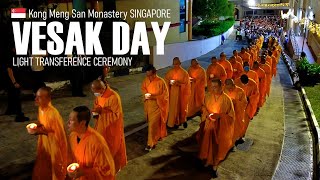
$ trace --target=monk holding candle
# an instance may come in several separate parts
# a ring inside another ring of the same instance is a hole
[[[251,55],[247,52],[246,51],[246,50],[243,46],[241,49],[241,53],[240,51],[239,55],[242,59],[243,63],[248,62],[250,66],[251,59]]]
[[[191,117],[198,113],[201,109],[204,101],[205,92],[205,88],[207,84],[206,75],[206,74],[205,70],[201,67],[196,59],[193,59],[191,62],[191,66],[189,67],[188,72],[190,77],[191,85],[191,94],[189,102],[188,113],[188,117]]]
[[[217,178],[217,168],[220,162],[225,159],[228,152],[233,146],[233,140],[234,126],[235,114],[233,105],[232,101],[229,96],[224,93],[222,89],[222,82],[218,79],[213,79],[212,82],[212,91],[207,94],[205,98],[205,102],[202,111],[202,121],[200,124],[200,128],[197,135],[197,139],[200,146],[199,158],[205,162],[205,166],[212,166],[212,176]]]
[[[113,90],[109,86],[105,86],[105,84],[100,80],[94,80],[91,86],[92,91],[96,97],[96,99],[94,103],[94,107],[92,111],[98,113],[98,117],[94,129],[102,135],[106,141],[108,145],[112,155],[114,159],[116,172],[117,172],[127,164],[126,150],[124,133],[123,116],[121,101],[120,96]]]
[[[208,67],[206,71],[207,79],[207,85],[208,91],[210,91],[212,90],[211,85],[212,84],[211,81],[216,78],[220,79],[222,82],[223,83],[227,78],[227,74],[224,68],[224,67],[219,64],[217,59],[216,57],[212,57],[211,59],[211,63]]]
[[[146,69],[146,73],[147,77],[143,81],[141,88],[144,98],[144,111],[146,119],[148,123],[148,135],[147,146],[145,150],[150,151],[155,148],[156,144],[157,144],[158,140],[163,139],[167,134],[166,125],[168,116],[169,100],[169,94],[167,86],[164,80],[156,74],[156,69],[150,64]]]
[[[258,66],[262,68],[260,69],[263,69],[266,75],[266,94],[269,96],[271,88],[272,76],[272,70],[270,66],[266,63],[266,56],[262,56],[260,62],[260,66]]]
[[[244,90],[234,84],[234,81],[231,79],[227,79],[224,91],[231,99],[233,103],[235,114],[234,132],[233,137],[233,142],[235,142],[241,138],[242,138],[242,132],[244,128],[245,123],[244,122],[244,118],[245,112],[247,105],[247,99]]]
[[[65,179],[66,175],[67,161],[67,141],[64,126],[63,120],[60,114],[55,107],[52,106],[51,101],[51,89],[48,87],[41,87],[36,94],[35,102],[39,106],[38,113],[38,118],[39,122],[27,126],[28,130],[30,134],[38,135],[37,155],[33,171],[32,180],[58,180]],[[30,128],[33,131],[29,131]]]
[[[178,128],[182,123],[184,128],[187,128],[187,123],[186,121],[188,109],[188,104],[191,92],[191,87],[188,72],[181,67],[181,63],[178,57],[173,58],[173,68],[168,71],[165,76],[165,80],[167,84],[169,92],[169,105],[168,124],[167,122],[168,127],[173,127]]]
[[[108,146],[106,142],[102,136],[95,130],[88,126],[91,116],[90,110],[85,106],[80,106],[73,109],[69,116],[68,124],[68,128],[71,133],[69,137],[69,140],[71,148],[71,154],[69,160],[71,164],[68,168],[68,174],[70,178],[81,180],[115,180],[115,167],[113,158]]]
[[[241,57],[239,55],[238,51],[236,50],[233,51],[233,55],[235,58],[235,60],[241,64],[242,67],[243,65],[243,61]]]

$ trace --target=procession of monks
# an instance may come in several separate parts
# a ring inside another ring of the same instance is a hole
[[[179,57],[174,57],[173,62],[173,67],[165,74],[164,78],[159,77],[155,68],[150,64],[146,69],[146,76],[141,85],[141,90],[143,97],[145,118],[148,123],[148,134],[146,150],[150,151],[156,147],[158,141],[164,139],[167,135],[167,128],[179,128],[179,126],[188,127],[187,120],[200,114],[201,120],[196,138],[199,145],[199,157],[203,162],[205,166],[212,166],[212,176],[216,177],[217,168],[220,162],[225,159],[228,152],[237,145],[245,142],[244,138],[250,122],[263,106],[270,93],[272,79],[277,73],[277,66],[282,49],[274,36],[269,39],[269,46],[267,50],[262,51],[263,36],[262,35],[246,48],[242,47],[240,52],[235,50],[229,60],[222,51],[219,58],[211,57],[211,63],[207,69],[202,68],[196,59],[192,60],[188,70],[183,69]],[[37,155],[32,178],[40,180],[58,180],[69,179],[92,180],[104,180],[115,179],[116,173],[120,171],[127,163],[123,115],[121,99],[118,93],[111,89],[109,85],[100,80],[94,80],[91,85],[91,90],[96,97],[94,101],[94,106],[91,110],[85,106],[75,107],[70,113],[67,125],[68,133],[66,132],[62,117],[58,111],[51,103],[51,89],[47,87],[40,88],[37,92],[35,101],[38,106],[38,120],[34,126],[27,126],[29,134],[38,135]],[[90,127],[89,123],[92,118],[95,122],[94,127]]]

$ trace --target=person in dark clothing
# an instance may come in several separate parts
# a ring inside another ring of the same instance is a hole
[[[70,67],[70,81],[72,88],[72,96],[77,97],[86,97],[86,96],[83,92],[83,87],[84,75],[84,71],[83,67]],[[79,56],[75,53],[73,53],[73,56]]]
[[[13,48],[9,55],[6,59],[7,59],[6,68],[7,75],[6,82],[6,87],[8,94],[8,103],[7,109],[5,113],[7,115],[11,115],[15,114],[16,116],[15,121],[18,122],[22,122],[27,121],[30,119],[27,117],[25,117],[23,112],[22,111],[20,95],[21,93],[21,76],[18,68],[13,66],[12,61],[13,56],[14,58],[15,53],[15,49]]]

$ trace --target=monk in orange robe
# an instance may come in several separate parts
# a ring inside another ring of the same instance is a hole
[[[35,102],[39,106],[38,113],[38,117],[37,128],[32,132],[28,132],[31,134],[38,135],[37,155],[33,171],[32,180],[61,180],[66,178],[67,158],[67,139],[64,126],[63,120],[60,114],[57,110],[51,103],[51,89],[48,87],[41,87],[36,94]]]
[[[272,78],[272,72],[271,68],[266,62],[266,56],[262,56],[261,58],[260,65],[261,69],[263,69],[266,75],[266,93],[269,97],[270,93]]]
[[[248,76],[244,74],[240,78],[235,81],[235,84],[244,90],[245,93],[247,98],[248,104],[246,108],[246,111],[244,119],[245,124],[241,136],[244,137],[248,127],[250,120],[253,119],[254,116],[256,112],[259,100],[259,96],[260,98],[258,87],[256,83],[252,79],[248,78]]]
[[[200,146],[199,154],[199,158],[205,161],[205,166],[213,166],[212,176],[215,177],[217,176],[216,171],[218,166],[221,161],[225,159],[228,152],[233,146],[233,136],[234,128],[235,114],[233,105],[232,101],[229,96],[224,93],[222,89],[222,82],[218,79],[214,79],[212,82],[212,91],[207,94],[205,98],[205,102],[202,111],[202,121],[200,124],[200,128],[197,134],[197,139]]]
[[[276,57],[273,55],[272,51],[268,51],[268,54],[272,61],[272,63],[270,67],[271,67],[272,75],[273,76],[275,77],[277,73],[277,66],[278,62]]]
[[[156,69],[150,64],[146,69],[146,77],[143,81],[141,88],[144,99],[144,111],[146,119],[148,123],[148,135],[147,146],[145,150],[150,151],[154,149],[159,139],[162,139],[167,136],[166,123],[167,123],[169,103],[169,94],[167,86],[164,80],[156,74]]]
[[[251,69],[253,64],[254,58],[253,60],[254,56],[254,52],[253,54],[250,50],[251,49],[247,47],[246,49],[245,47],[246,52],[250,55],[249,61],[248,62],[250,66]]]
[[[250,69],[249,65],[246,61],[244,64],[244,73],[242,74],[245,74],[250,78],[256,82],[258,86],[259,80],[258,76],[256,72]]]
[[[224,68],[224,67],[219,64],[218,65],[218,61],[216,57],[212,57],[211,59],[211,63],[206,70],[208,91],[210,91],[212,90],[211,86],[211,82],[214,78],[218,78],[219,79],[224,83],[224,82],[227,78],[227,74]]]
[[[232,79],[236,79],[240,77],[243,73],[244,70],[242,64],[237,61],[236,60],[234,56],[232,56],[229,60],[232,66],[233,70],[233,74]]]
[[[256,60],[253,65],[253,72],[254,70],[257,74],[259,79],[259,87],[258,85],[260,97],[258,107],[262,107],[264,104],[266,100],[266,75],[264,71],[264,70],[259,67],[259,64]]]
[[[167,122],[168,127],[173,127],[178,128],[182,123],[184,128],[187,128],[187,124],[186,120],[188,111],[188,104],[191,92],[191,87],[188,72],[181,67],[181,63],[178,57],[173,58],[173,68],[168,71],[165,76],[165,80],[167,84],[169,92],[169,105],[168,124]]]
[[[257,61],[257,56],[258,58],[257,54],[257,50],[254,45],[251,45],[249,49],[249,52],[252,52],[250,53],[252,58],[252,62]]]
[[[244,47],[242,47],[241,49],[241,53],[240,51],[239,56],[242,58],[243,62],[243,63],[248,62],[250,66],[251,59],[251,55],[248,53],[246,51]]]
[[[241,57],[239,55],[237,50],[234,50],[233,53],[234,58],[235,56],[236,61],[240,63],[242,67],[243,65],[243,61]]]
[[[245,112],[247,105],[247,99],[244,90],[234,84],[234,81],[231,79],[227,79],[224,91],[231,99],[233,103],[235,114],[234,133],[233,137],[233,141],[234,143],[241,138],[242,138],[242,132],[244,128],[245,123],[244,122],[244,118]]]
[[[125,144],[123,115],[121,101],[120,96],[113,90],[109,86],[105,86],[105,84],[100,80],[94,80],[91,86],[93,92],[96,97],[94,104],[93,112],[98,113],[98,117],[96,121],[94,129],[103,136],[107,143],[113,157],[115,166],[116,173],[127,164],[126,148]]]
[[[196,59],[193,59],[191,62],[191,66],[189,67],[188,72],[190,78],[191,84],[191,94],[188,105],[189,105],[188,109],[188,113],[187,117],[191,117],[193,116],[200,111],[204,102],[205,90],[206,85],[207,87],[206,73],[204,69],[204,68],[201,67]]]
[[[227,78],[229,79],[232,78],[233,74],[233,70],[232,66],[228,60],[227,61],[226,56],[224,52],[223,51],[220,55],[220,61],[218,61],[219,64],[224,67],[225,70],[227,74]]]
[[[70,113],[68,123],[68,130],[71,132],[69,137],[70,149],[69,163],[78,163],[79,167],[73,172],[68,172],[69,177],[79,180],[115,180],[115,167],[113,158],[109,148],[107,144],[102,135],[90,127],[88,126],[91,116],[89,108],[85,106],[78,106]]]

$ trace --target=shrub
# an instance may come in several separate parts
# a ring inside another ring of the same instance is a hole
[[[300,83],[303,85],[313,85],[319,82],[320,74],[320,65],[318,64],[310,64],[306,58],[302,58],[301,60],[297,61],[296,65],[297,67],[297,71],[299,75]]]
[[[197,36],[204,35],[202,36],[211,37],[216,36],[222,34],[228,30],[234,23],[234,18],[232,17],[227,19],[223,21],[216,21],[208,20],[204,20],[200,25],[193,28],[193,34]]]

